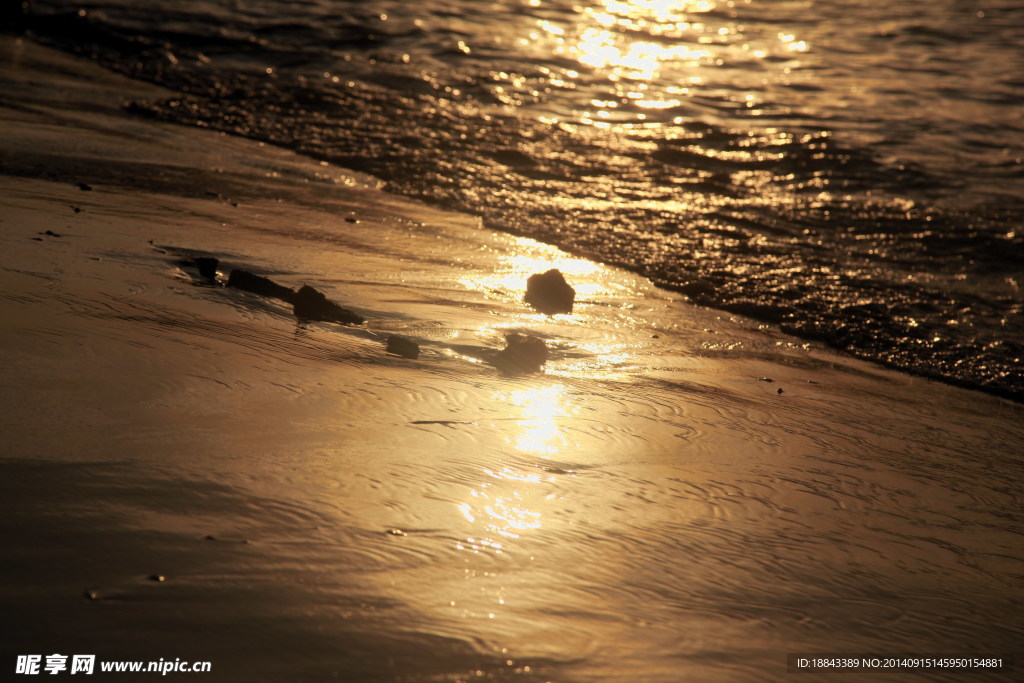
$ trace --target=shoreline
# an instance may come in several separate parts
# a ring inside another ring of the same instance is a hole
[[[3,242],[0,350],[7,360],[0,414],[8,448],[0,481],[7,507],[0,540],[14,551],[1,594],[15,635],[3,648],[3,667],[20,654],[96,653],[109,659],[187,658],[213,662],[212,680],[626,680],[784,680],[787,652],[1013,650],[1024,633],[1016,584],[1024,571],[1015,505],[1022,497],[1022,406],[840,356],[746,319],[695,306],[633,274],[571,256],[538,242],[482,229],[478,220],[384,194],[373,179],[250,140],[127,116],[120,102],[157,91],[45,47],[4,39],[9,89],[0,102]],[[207,254],[292,287],[310,283],[369,320],[363,327],[298,322],[285,304],[201,282],[187,260]],[[478,359],[519,330],[544,338],[552,355],[542,373],[507,378]],[[521,303],[527,274],[558,266],[579,292],[573,316],[540,317]],[[390,333],[414,338],[423,351],[415,362],[384,352]],[[7,175],[24,162],[47,179]]]
[[[729,314],[742,315],[776,327],[784,333],[890,369],[1024,404],[1024,395],[1018,385],[1020,379],[1012,363],[1015,344],[988,333],[968,319],[958,320],[955,310],[969,311],[979,306],[967,306],[973,295],[966,289],[947,301],[941,289],[921,293],[933,300],[901,304],[906,311],[895,317],[866,309],[887,307],[885,302],[862,303],[872,298],[870,287],[857,301],[843,300],[841,292],[823,293],[820,300],[813,296],[805,302],[792,291],[793,301],[771,294],[772,288],[786,287],[782,279],[770,287],[747,281],[748,292],[722,293],[744,283],[709,275],[694,264],[691,272],[650,271],[637,265],[633,256],[617,260],[613,251],[581,247],[573,238],[540,229],[533,236],[515,225],[515,220],[497,219],[481,205],[475,213],[482,214],[484,227],[523,237],[535,237],[558,248],[564,247],[582,257],[635,272],[667,290],[685,295],[691,303]],[[121,104],[139,119],[191,125],[175,115],[175,111],[194,105],[201,109],[192,125],[203,130],[219,130],[246,140],[265,140],[276,145],[274,133],[242,132],[232,124],[222,125],[217,118],[203,119],[202,95],[188,96],[155,85]],[[450,206],[419,191],[402,192],[402,183],[372,180],[382,188],[396,188],[396,196],[408,195],[435,205],[441,211],[461,212],[461,203]],[[53,165],[67,165],[67,159],[24,159],[19,174],[43,177]],[[113,182],[141,183],[146,177],[145,168],[124,168],[105,171]],[[919,318],[931,329],[936,321],[927,322],[929,307],[950,308],[931,335],[904,320]],[[346,156],[349,168],[373,168],[368,159]],[[969,215],[954,212],[949,214],[949,230],[958,221],[968,221]],[[307,157],[334,165],[331,155],[308,152]],[[841,263],[809,265],[830,272],[846,267]],[[960,333],[969,327],[979,336],[970,341]],[[851,311],[847,316],[834,313],[835,305]],[[875,276],[865,270],[857,277],[870,279]],[[178,192],[190,181],[182,176]],[[951,302],[963,296],[959,309]],[[279,148],[287,150],[296,146],[281,143]],[[81,175],[89,175],[88,169],[78,169]],[[697,249],[699,245],[691,244],[686,249]],[[653,243],[651,249],[666,248]],[[134,82],[150,84],[150,79]],[[244,188],[231,188],[244,194]],[[850,268],[862,268],[850,262]]]

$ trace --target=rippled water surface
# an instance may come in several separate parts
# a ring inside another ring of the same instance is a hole
[[[270,140],[386,179],[389,189],[479,214],[492,226],[556,243],[576,253],[627,266],[702,303],[754,316],[873,360],[1020,398],[1024,387],[1021,371],[1024,157],[1024,8],[1010,0],[885,4],[857,0],[764,2],[568,0],[379,2],[310,1],[96,2],[74,15],[78,3],[36,2],[29,28],[36,34],[181,92],[165,100],[133,103],[141,113]]]
[[[0,599],[18,624],[0,647],[0,660],[32,651],[213,660],[216,680],[278,681],[788,682],[787,652],[1010,654],[1022,643],[1024,406],[840,356],[745,317],[694,305],[640,277],[520,236],[480,229],[480,220],[379,192],[375,179],[248,139],[126,115],[117,107],[128,80],[25,41],[6,41],[0,116],[15,134],[0,136],[3,224],[0,234],[0,357],[5,358],[0,467],[0,546],[7,548]],[[616,65],[589,65],[536,38],[539,55],[493,58],[503,72],[532,60],[576,83],[508,110],[480,80],[473,94],[431,93],[485,62],[481,25],[502,36],[519,25],[499,13],[468,23],[463,6],[423,17],[460,26],[465,46],[424,65],[451,34],[362,11],[313,23],[296,17],[254,18],[255,4],[216,24],[196,18],[229,11],[209,4],[136,16],[133,4],[39,23],[38,27],[179,89],[169,93],[135,83],[136,111],[272,138],[376,171],[396,188],[480,212],[672,279],[695,297],[796,324],[802,320],[884,351],[878,318],[898,322],[898,307],[954,282],[998,303],[1015,275],[983,270],[1002,290],[955,277],[970,259],[945,255],[948,271],[918,268],[939,258],[907,245],[940,238],[896,231],[907,218],[954,227],[953,194],[920,184],[923,210],[896,201],[900,173],[835,132],[745,134],[739,119],[600,129],[597,104],[614,98]],[[197,255],[216,255],[222,269],[251,268],[290,288],[310,283],[368,320],[356,327],[297,321],[290,306],[200,277]],[[579,293],[573,315],[540,316],[522,302],[526,276],[553,266],[563,271]],[[488,363],[514,331],[542,338],[551,355],[542,372],[508,377]],[[862,218],[853,231],[827,230],[839,204],[810,183],[849,184],[842,221]],[[415,361],[384,352],[392,333],[417,341],[422,352]],[[537,7],[513,13],[542,36]],[[964,238],[962,253],[980,259],[982,238]],[[1008,264],[1014,239],[1004,237],[1005,254],[990,253],[990,262]],[[625,40],[627,27],[613,27],[594,41]],[[930,672],[928,680],[963,681],[963,672]],[[547,8],[549,22],[586,13]],[[349,79],[332,81],[349,53]],[[705,11],[709,25],[739,20]],[[612,61],[614,44],[593,51]],[[985,680],[1016,680],[1005,670]]]
[[[148,653],[214,660],[216,680],[519,681],[783,681],[789,652],[1010,654],[1021,643],[1021,406],[835,357],[749,321],[694,307],[632,275],[419,208],[412,219],[374,209],[332,203],[329,181],[319,180],[320,203],[259,200],[265,190],[309,192],[309,184],[258,178],[264,167],[312,181],[322,167],[263,157],[247,170],[255,193],[240,203],[160,197],[102,187],[95,202],[71,184],[10,182],[12,223],[77,201],[73,230],[28,270],[15,258],[4,271],[5,353],[24,396],[1,415],[22,459],[4,458],[0,482],[12,520],[0,530],[18,548],[3,597],[24,619],[12,642],[23,650],[68,642],[125,657]],[[222,267],[258,266],[283,283],[313,282],[369,318],[359,328],[297,322],[283,304],[201,281],[186,258],[199,251],[223,256]],[[546,264],[567,272],[581,296],[573,315],[540,316],[521,304],[524,277]],[[543,337],[552,353],[543,373],[509,377],[482,361],[515,329]],[[385,355],[383,340],[394,332],[416,340],[423,351],[417,361]],[[24,430],[39,413],[61,415],[62,429]],[[38,243],[5,232],[5,247],[32,254]],[[963,672],[935,671],[928,680],[963,681]],[[99,599],[80,604],[83,580]],[[166,583],[139,578],[152,570],[168,574]],[[156,243],[139,240],[140,221]],[[1013,681],[1004,670],[984,679]]]

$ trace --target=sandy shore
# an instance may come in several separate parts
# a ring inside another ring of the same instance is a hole
[[[24,41],[3,38],[0,98],[0,352],[3,356],[0,479],[4,638],[1,667],[14,667],[18,654],[96,654],[99,660],[203,660],[212,672],[177,676],[197,680],[295,681],[350,680],[755,681],[787,679],[786,653],[1012,654],[1022,641],[1024,410],[1017,404],[891,372],[839,356],[744,319],[690,305],[639,278],[531,241],[482,231],[476,220],[384,195],[373,179],[250,141],[130,117],[122,105],[162,92]],[[222,281],[232,267],[254,270],[292,288],[309,283],[368,320],[362,327],[298,322],[286,304],[203,281],[191,259],[219,257]],[[527,274],[558,266],[578,289],[579,304],[572,316],[538,316],[521,303]],[[544,338],[553,355],[542,373],[508,378],[485,361],[516,330]],[[408,336],[422,346],[418,361],[384,353],[389,334]],[[97,679],[147,680],[153,675],[97,673]],[[933,680],[964,680],[964,674],[932,672]],[[997,671],[978,680],[1013,680]]]

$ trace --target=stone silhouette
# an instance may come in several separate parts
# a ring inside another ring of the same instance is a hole
[[[549,315],[572,312],[575,298],[575,291],[566,281],[562,273],[556,269],[552,269],[542,274],[535,274],[530,276],[527,281],[527,288],[524,301],[540,312]]]
[[[356,325],[364,323],[365,319],[357,314],[329,300],[323,293],[308,285],[303,285],[294,296],[293,301],[295,316],[303,320],[309,320],[331,322]]]

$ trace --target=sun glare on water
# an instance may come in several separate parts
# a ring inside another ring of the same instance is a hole
[[[470,499],[458,504],[459,511],[466,520],[481,527],[481,534],[460,544],[460,549],[501,551],[503,545],[494,538],[519,538],[522,533],[543,527],[543,519],[540,507],[548,496],[543,485],[553,480],[537,470],[525,470],[510,463],[483,469],[484,481],[470,491]],[[568,445],[558,421],[570,414],[565,405],[566,387],[560,384],[533,387],[496,395],[495,400],[513,408],[518,414],[510,424],[507,444],[521,454],[549,458]]]
[[[590,67],[611,69],[610,79],[615,80],[622,78],[637,81],[650,81],[656,77],[662,63],[696,64],[712,54],[706,49],[660,39],[701,26],[688,19],[693,14],[706,12],[714,8],[714,2],[677,2],[665,0],[622,2],[615,0],[606,0],[597,7],[584,8],[580,31],[574,40],[562,39],[555,53],[574,58],[582,64]],[[660,40],[634,40],[632,35],[646,35]],[[562,36],[565,32],[562,28],[550,29]]]
[[[556,453],[564,447],[566,440],[559,427],[559,419],[568,414],[564,405],[566,389],[564,385],[559,384],[516,391],[496,398],[515,407],[521,412],[522,419],[518,424],[517,433],[509,437],[508,441],[518,450],[527,453],[549,456]]]
[[[752,30],[737,19],[733,9],[738,2],[718,2],[711,0],[592,0],[574,5],[572,20],[538,19],[521,41],[524,45],[543,46],[553,56],[579,64],[579,68],[551,69],[547,87],[538,90],[574,99],[574,121],[599,130],[621,129],[625,131],[675,125],[681,122],[662,113],[684,106],[691,96],[708,91],[708,83],[723,80],[723,67],[729,69],[726,80],[746,72],[738,67],[756,60],[763,66],[748,73],[765,74],[731,86],[746,115],[760,115],[758,94],[769,80],[786,83],[792,79],[790,68],[798,68],[800,63],[788,61],[812,50],[809,42],[790,29],[771,34]],[[543,114],[538,119],[548,123],[571,123],[568,118]]]
[[[587,260],[570,257],[554,248],[522,238],[520,245],[524,250],[501,255],[501,266],[489,274],[460,280],[460,284],[475,291],[489,291],[501,293],[520,300],[525,292],[527,279],[531,275],[545,272],[553,268],[561,271],[571,282],[577,294],[578,301],[608,293],[608,287],[602,284],[598,278],[601,268],[600,264]]]

